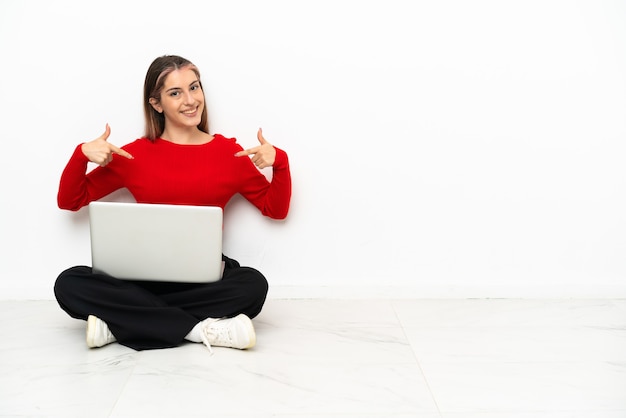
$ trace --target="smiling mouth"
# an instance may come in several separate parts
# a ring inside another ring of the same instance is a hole
[[[198,107],[195,108],[190,110],[189,110],[181,112],[183,114],[188,116],[192,116],[196,114],[198,110]]]

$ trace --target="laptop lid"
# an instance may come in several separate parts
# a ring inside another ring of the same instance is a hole
[[[199,283],[217,281],[222,277],[222,248],[223,214],[220,207],[149,204],[114,202],[90,202],[89,212],[92,266],[95,273],[106,274],[120,279]]]

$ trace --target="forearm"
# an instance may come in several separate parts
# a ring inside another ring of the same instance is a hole
[[[121,187],[118,180],[118,176],[109,168],[96,167],[93,171],[87,173],[87,170],[89,161],[82,151],[79,145],[74,152],[62,173],[57,196],[57,201],[59,208],[68,210],[77,211],[91,202],[100,198],[108,194]]]
[[[81,146],[78,145],[63,171],[61,176],[57,198],[58,208],[76,211],[86,204],[85,197],[87,188],[86,183],[86,175],[88,160],[81,151]]]
[[[276,219],[285,219],[289,210],[292,190],[291,177],[289,163],[287,155],[284,151],[277,149],[277,156],[273,171],[272,180],[265,195],[263,208],[261,210],[264,215]]]

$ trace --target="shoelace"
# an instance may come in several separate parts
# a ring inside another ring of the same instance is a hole
[[[212,327],[211,325],[219,321],[220,320],[211,318],[204,321],[202,328],[202,332],[201,337],[203,342],[207,347],[212,354],[214,353],[212,349],[211,345],[209,341],[209,337],[220,345],[228,344],[231,339],[229,332],[228,327]]]
[[[207,347],[211,355],[215,354],[214,353],[207,336],[205,334],[204,329],[201,335],[201,336],[203,344]]]

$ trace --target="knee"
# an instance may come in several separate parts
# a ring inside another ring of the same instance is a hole
[[[247,309],[243,312],[251,318],[256,317],[261,311],[266,299],[268,291],[268,282],[264,275],[255,269],[248,267],[243,267],[242,272],[245,278],[245,283],[247,290],[246,295],[247,301],[246,303]]]
[[[57,300],[65,294],[72,290],[76,288],[76,281],[80,280],[86,276],[91,274],[92,270],[90,267],[84,266],[75,266],[77,267],[72,267],[60,273],[55,282],[54,287],[54,292]]]
[[[264,275],[257,270],[253,268],[249,267],[242,267],[242,269],[246,271],[247,283],[251,289],[251,293],[257,298],[265,299],[268,292],[269,285],[267,280]]]

